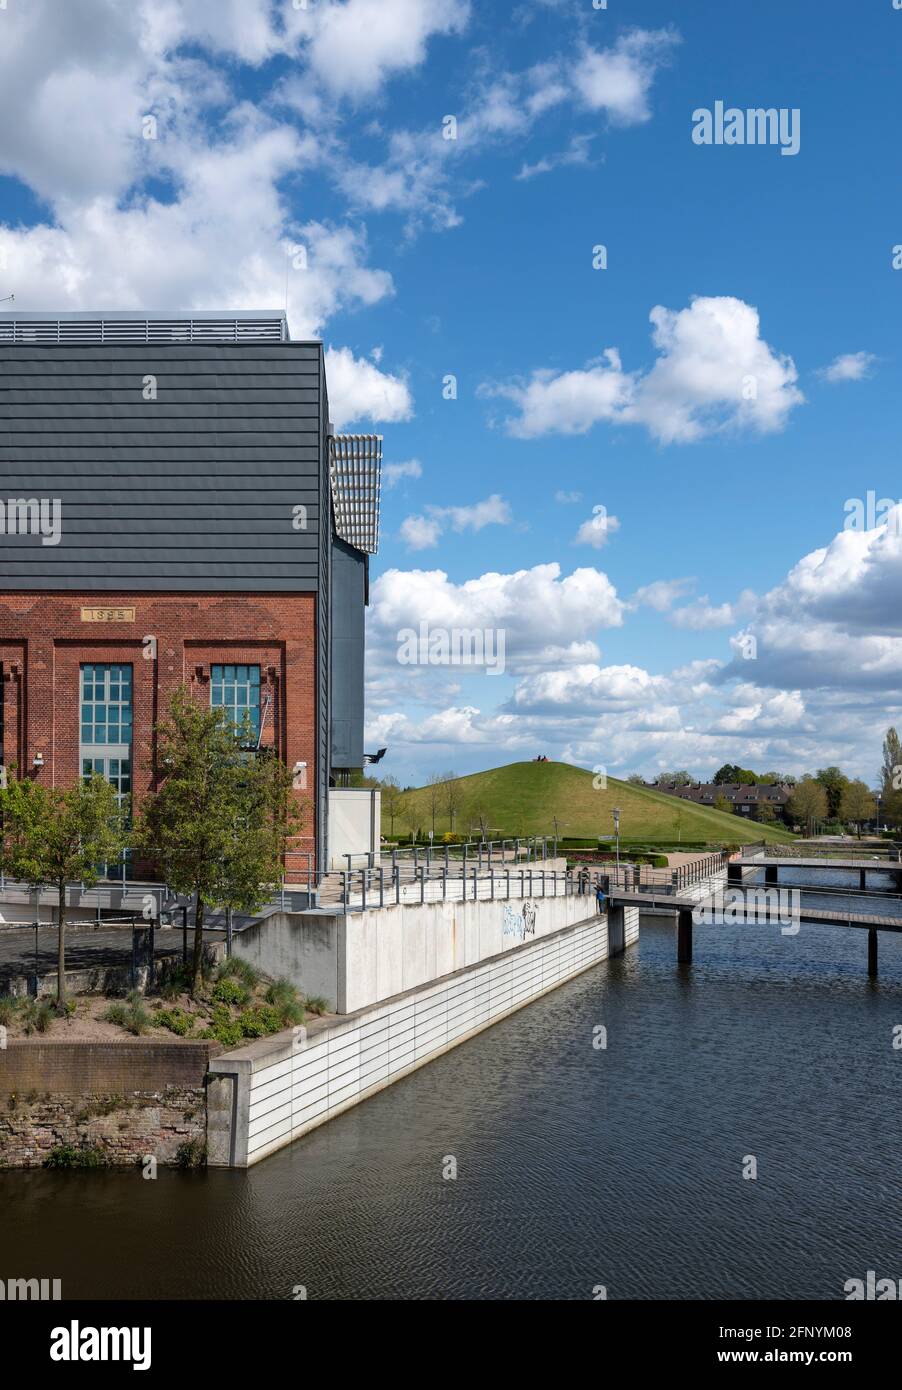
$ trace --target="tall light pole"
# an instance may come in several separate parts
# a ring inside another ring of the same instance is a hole
[[[880,819],[880,808],[882,796],[882,792],[878,791],[876,794],[877,816],[877,834],[881,834]]]
[[[614,824],[616,841],[616,865],[618,876],[620,867],[619,852],[620,824],[620,817],[621,813],[620,808],[612,808],[612,815]]]

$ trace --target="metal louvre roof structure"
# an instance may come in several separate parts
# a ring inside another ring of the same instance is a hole
[[[282,311],[211,312],[189,315],[111,313],[0,314],[0,343],[35,344],[203,343],[208,342],[238,343],[263,341],[276,342],[290,341],[286,317]]]
[[[330,478],[335,527],[339,536],[349,544],[372,555],[378,550],[383,436],[379,435],[330,435]]]

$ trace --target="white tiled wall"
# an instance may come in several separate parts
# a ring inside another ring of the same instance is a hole
[[[264,1058],[256,1059],[250,1081],[247,1160],[250,1165],[460,1041],[608,956],[607,922],[603,917],[594,918],[474,967],[358,1014],[299,1044],[294,1052],[267,1066]],[[627,945],[638,938],[639,911],[629,908],[624,926]]]

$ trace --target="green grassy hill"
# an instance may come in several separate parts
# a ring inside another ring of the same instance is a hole
[[[553,819],[556,815],[560,837],[587,838],[613,834],[612,807],[621,808],[621,836],[625,841],[734,843],[756,839],[784,841],[794,838],[782,825],[750,824],[746,818],[681,801],[674,797],[608,777],[606,789],[595,789],[591,772],[560,762],[520,762],[455,779],[458,803],[454,829],[460,834],[478,829],[480,810],[486,817],[492,835],[553,834]],[[400,814],[395,815],[394,835],[407,835],[417,826],[425,832],[432,828],[432,789],[428,786],[406,793]],[[450,829],[446,790],[439,788],[435,823],[436,839]],[[383,800],[382,833],[390,835],[390,819]]]

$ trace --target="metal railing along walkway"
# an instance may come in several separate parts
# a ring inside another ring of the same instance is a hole
[[[729,861],[729,854],[725,851],[708,855],[671,869],[659,869],[648,866],[626,865],[602,875],[609,892],[668,894],[676,895],[702,882],[725,869]]]
[[[317,904],[320,910],[343,912],[361,911],[404,904],[413,905],[441,901],[461,901],[527,899],[594,893],[594,887],[587,878],[569,872],[532,866],[516,868],[491,866],[480,869],[474,864],[466,873],[449,871],[445,866],[415,866],[411,864],[357,869],[330,873],[317,886]]]

